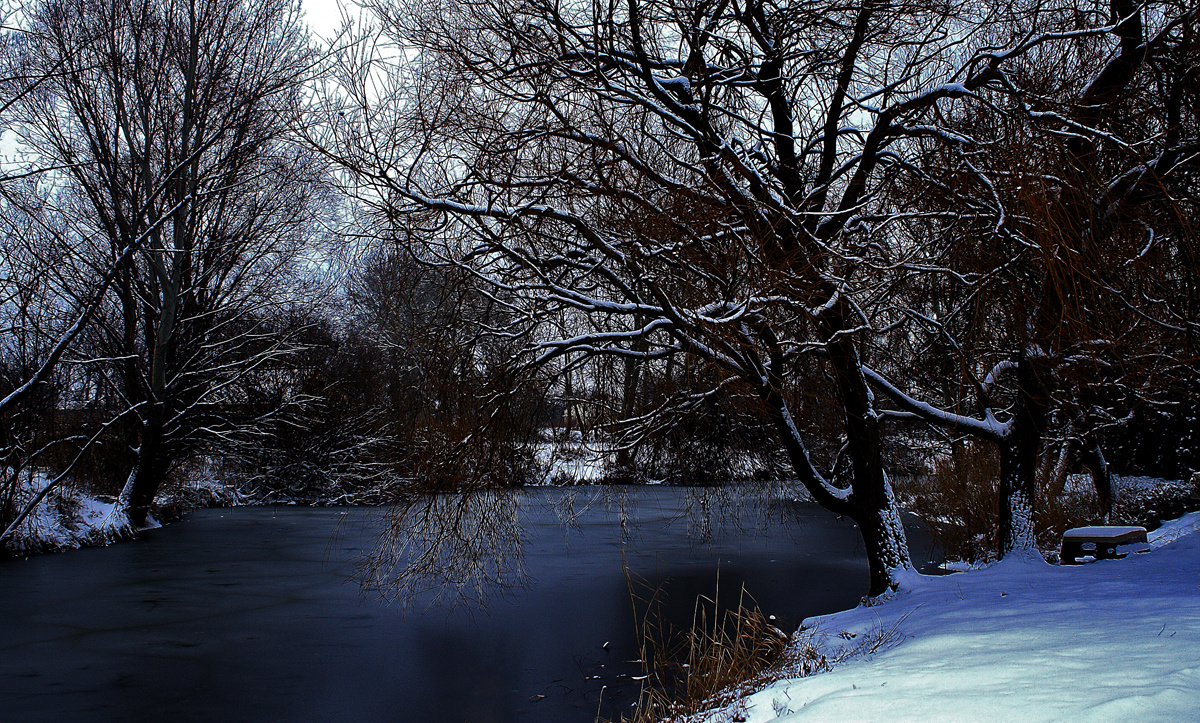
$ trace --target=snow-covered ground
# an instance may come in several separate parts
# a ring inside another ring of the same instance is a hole
[[[67,487],[55,487],[14,530],[10,540],[4,542],[10,554],[25,555],[57,550],[73,549],[93,544],[104,544],[120,537],[115,531],[125,524],[124,514],[114,512],[114,501],[101,499]],[[236,490],[217,479],[202,479],[172,488],[156,498],[156,504],[184,509],[204,506],[236,504],[239,500]],[[15,496],[15,509],[23,509],[50,482],[46,474],[38,473],[24,479]],[[152,514],[148,520],[148,528],[158,527]]]
[[[89,543],[97,532],[112,515],[114,505],[73,491],[56,489],[45,498],[14,531],[8,546],[13,554],[31,554],[45,551],[77,548]],[[18,509],[22,507],[46,486],[49,480],[44,474],[36,474],[22,485],[17,494]]]
[[[91,527],[102,521],[111,513],[112,505],[105,505],[96,500],[88,499],[81,515],[64,515],[49,504],[39,505],[33,512],[14,532],[13,548],[17,552],[36,552],[47,549],[67,549],[79,547],[87,541]]]
[[[579,433],[575,432],[566,442],[545,441],[535,446],[535,455],[538,463],[546,472],[542,481],[543,485],[564,485],[593,484],[602,482],[615,463],[616,452],[612,445],[602,442],[585,442]]]
[[[887,602],[805,621],[813,636],[808,642],[831,660],[885,638],[881,650],[848,656],[829,671],[778,682],[706,717],[708,723],[783,721],[1021,721],[1200,721],[1200,515],[1197,511],[1150,533],[1151,551],[1118,560],[1102,560],[1076,566],[1051,566],[1038,559],[1010,559],[983,569],[940,577],[911,576]]]

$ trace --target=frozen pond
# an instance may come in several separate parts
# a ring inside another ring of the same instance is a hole
[[[0,563],[0,719],[7,721],[404,721],[448,723],[504,721],[590,722],[629,709],[637,694],[635,624],[622,560],[653,585],[666,578],[672,603],[690,614],[696,593],[712,594],[719,560],[722,593],[734,594],[744,580],[764,612],[776,615],[789,631],[801,617],[852,607],[866,588],[867,571],[856,528],[818,508],[768,495],[736,502],[711,498],[698,489],[644,488],[575,490],[537,489],[520,492],[519,505],[504,505],[498,530],[518,521],[524,533],[521,586],[501,592],[489,587],[486,609],[429,607],[426,597],[406,606],[385,602],[355,581],[362,554],[374,548],[386,511],[369,508],[250,507],[199,511],[134,543]],[[913,540],[914,558],[926,554],[926,543]]]

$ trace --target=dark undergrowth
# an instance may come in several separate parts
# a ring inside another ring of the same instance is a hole
[[[901,505],[918,516],[930,532],[939,554],[947,560],[975,563],[994,559],[998,547],[995,535],[999,506],[998,488],[999,464],[995,450],[989,445],[965,443],[955,446],[951,453],[932,462],[928,474],[895,479],[894,488]],[[1115,478],[1117,492],[1112,511],[1106,520],[1090,476],[1085,473],[1044,480],[1039,484],[1034,519],[1038,545],[1044,551],[1057,551],[1063,531],[1075,527],[1097,524],[1136,525],[1152,530],[1167,520],[1200,508],[1200,474],[1193,474],[1190,480],[1173,481],[1144,478]]]

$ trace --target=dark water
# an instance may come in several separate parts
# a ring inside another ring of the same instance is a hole
[[[764,612],[776,615],[786,627],[804,617],[853,606],[866,588],[866,566],[855,527],[810,504],[711,499],[693,489],[638,488],[621,491],[532,490],[498,513],[476,510],[485,523],[521,523],[523,586],[505,591],[485,586],[486,609],[429,607],[428,595],[407,606],[386,603],[356,582],[356,562],[373,547],[384,523],[382,510],[286,507],[199,511],[136,542],[0,564],[0,721],[404,721],[459,722],[522,721],[588,722],[627,710],[637,695],[635,624],[622,560],[652,587],[664,580],[677,617],[688,618],[697,593],[713,594],[718,564],[723,598],[731,598],[744,581]],[[914,556],[928,545],[914,538]]]

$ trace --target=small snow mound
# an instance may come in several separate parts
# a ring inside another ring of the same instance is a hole
[[[929,583],[930,576],[919,573],[915,568],[893,569],[892,575],[896,585],[895,593],[903,593],[923,589]],[[888,596],[887,595],[879,597],[884,598]]]
[[[1152,548],[1159,548],[1171,545],[1184,538],[1192,535],[1200,529],[1200,511],[1186,514],[1177,519],[1166,522],[1159,528],[1148,535],[1148,541]],[[1192,545],[1196,545],[1197,541],[1194,537],[1191,541]]]
[[[52,481],[43,473],[37,473],[22,481],[14,493],[15,508],[22,509],[40,499],[21,523],[15,526],[3,543],[6,553],[16,555],[38,554],[43,552],[78,548],[104,538],[97,533],[112,516],[113,505],[74,490],[58,487],[47,490]]]
[[[967,572],[979,568],[982,564],[959,560],[953,560],[940,563],[939,568],[948,572],[955,573]]]

